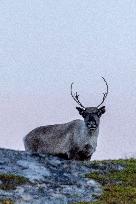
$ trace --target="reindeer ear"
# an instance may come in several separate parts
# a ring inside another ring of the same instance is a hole
[[[98,109],[98,116],[101,117],[101,115],[105,113],[106,109],[105,111],[105,106],[104,106]]]
[[[76,108],[79,112],[79,114],[83,117],[85,117],[85,110],[79,107],[76,107]]]

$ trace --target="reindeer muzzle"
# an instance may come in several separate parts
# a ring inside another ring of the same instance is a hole
[[[87,127],[91,130],[95,130],[97,127],[96,123],[93,121],[91,121],[87,123]]]

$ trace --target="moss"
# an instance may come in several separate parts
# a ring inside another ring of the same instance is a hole
[[[15,190],[18,185],[24,185],[22,184],[30,183],[29,180],[30,179],[25,178],[25,177],[12,174],[0,174],[0,179],[1,183],[0,185],[0,189],[5,190]]]
[[[103,193],[97,201],[91,202],[80,202],[75,204],[136,204],[136,160],[134,159],[130,159],[128,160],[113,160],[107,161],[95,162],[95,164],[105,163],[120,164],[124,166],[124,169],[120,171],[112,170],[107,173],[98,173],[96,172],[88,174],[87,177],[88,177],[97,181],[101,183],[103,187]]]
[[[76,204],[89,204],[89,202],[79,202],[77,203],[73,203]]]
[[[4,200],[0,200],[0,204],[14,204],[14,202],[10,199],[2,199]]]
[[[122,185],[109,185],[104,188],[104,193],[100,199],[101,203],[100,201],[101,204],[105,203],[110,204],[136,204],[136,188],[132,187],[125,187]]]

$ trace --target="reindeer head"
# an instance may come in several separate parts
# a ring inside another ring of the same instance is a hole
[[[107,87],[106,93],[103,93],[103,98],[101,103],[96,107],[84,107],[80,101],[79,100],[79,96],[77,92],[75,93],[77,94],[73,94],[72,90],[73,82],[71,85],[71,95],[76,102],[80,105],[80,107],[76,107],[76,108],[79,112],[79,113],[84,119],[84,121],[86,125],[90,131],[94,131],[98,127],[100,122],[100,118],[105,112],[105,106],[100,107],[104,102],[108,94],[108,85],[105,79],[102,77],[105,83],[106,83],[106,87]]]

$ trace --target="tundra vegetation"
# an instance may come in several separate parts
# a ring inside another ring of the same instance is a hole
[[[0,152],[1,161],[0,170],[0,204],[13,204],[17,201],[22,202],[27,199],[27,203],[35,204],[36,201],[43,203],[46,201],[46,203],[55,203],[59,204],[64,202],[70,204],[131,204],[136,204],[136,159],[118,160],[96,161],[82,161],[78,162],[74,161],[69,161],[62,159],[58,157],[47,155],[43,157],[32,156],[24,152],[21,152],[1,149]],[[58,200],[53,196],[60,192]],[[28,193],[26,198],[24,192]],[[48,170],[51,174],[47,175]],[[37,200],[34,199],[36,195]],[[22,191],[18,190],[22,188]]]
[[[120,171],[112,170],[107,173],[94,172],[94,173],[87,174],[86,177],[93,179],[97,181],[102,184],[103,188],[103,194],[96,200],[98,201],[90,202],[79,202],[75,204],[136,204],[136,159],[127,159],[125,160],[118,160],[96,161],[93,163],[101,163],[105,164],[110,162],[114,164],[120,164],[124,166],[124,168]]]
[[[13,174],[7,174],[3,173],[5,174],[0,174],[0,181],[1,181],[0,185],[0,189],[5,191],[14,190],[18,187],[16,186],[18,186],[30,183],[29,179],[26,178],[26,177]],[[6,199],[0,199],[0,204],[14,204],[14,201],[8,198]]]
[[[14,201],[13,201],[10,199],[2,199],[1,201],[0,199],[0,204],[15,204]]]
[[[0,189],[5,190],[15,190],[17,186],[22,185],[27,183],[31,183],[28,181],[30,180],[23,176],[20,176],[12,174],[0,174],[0,179],[1,183],[0,185]]]

